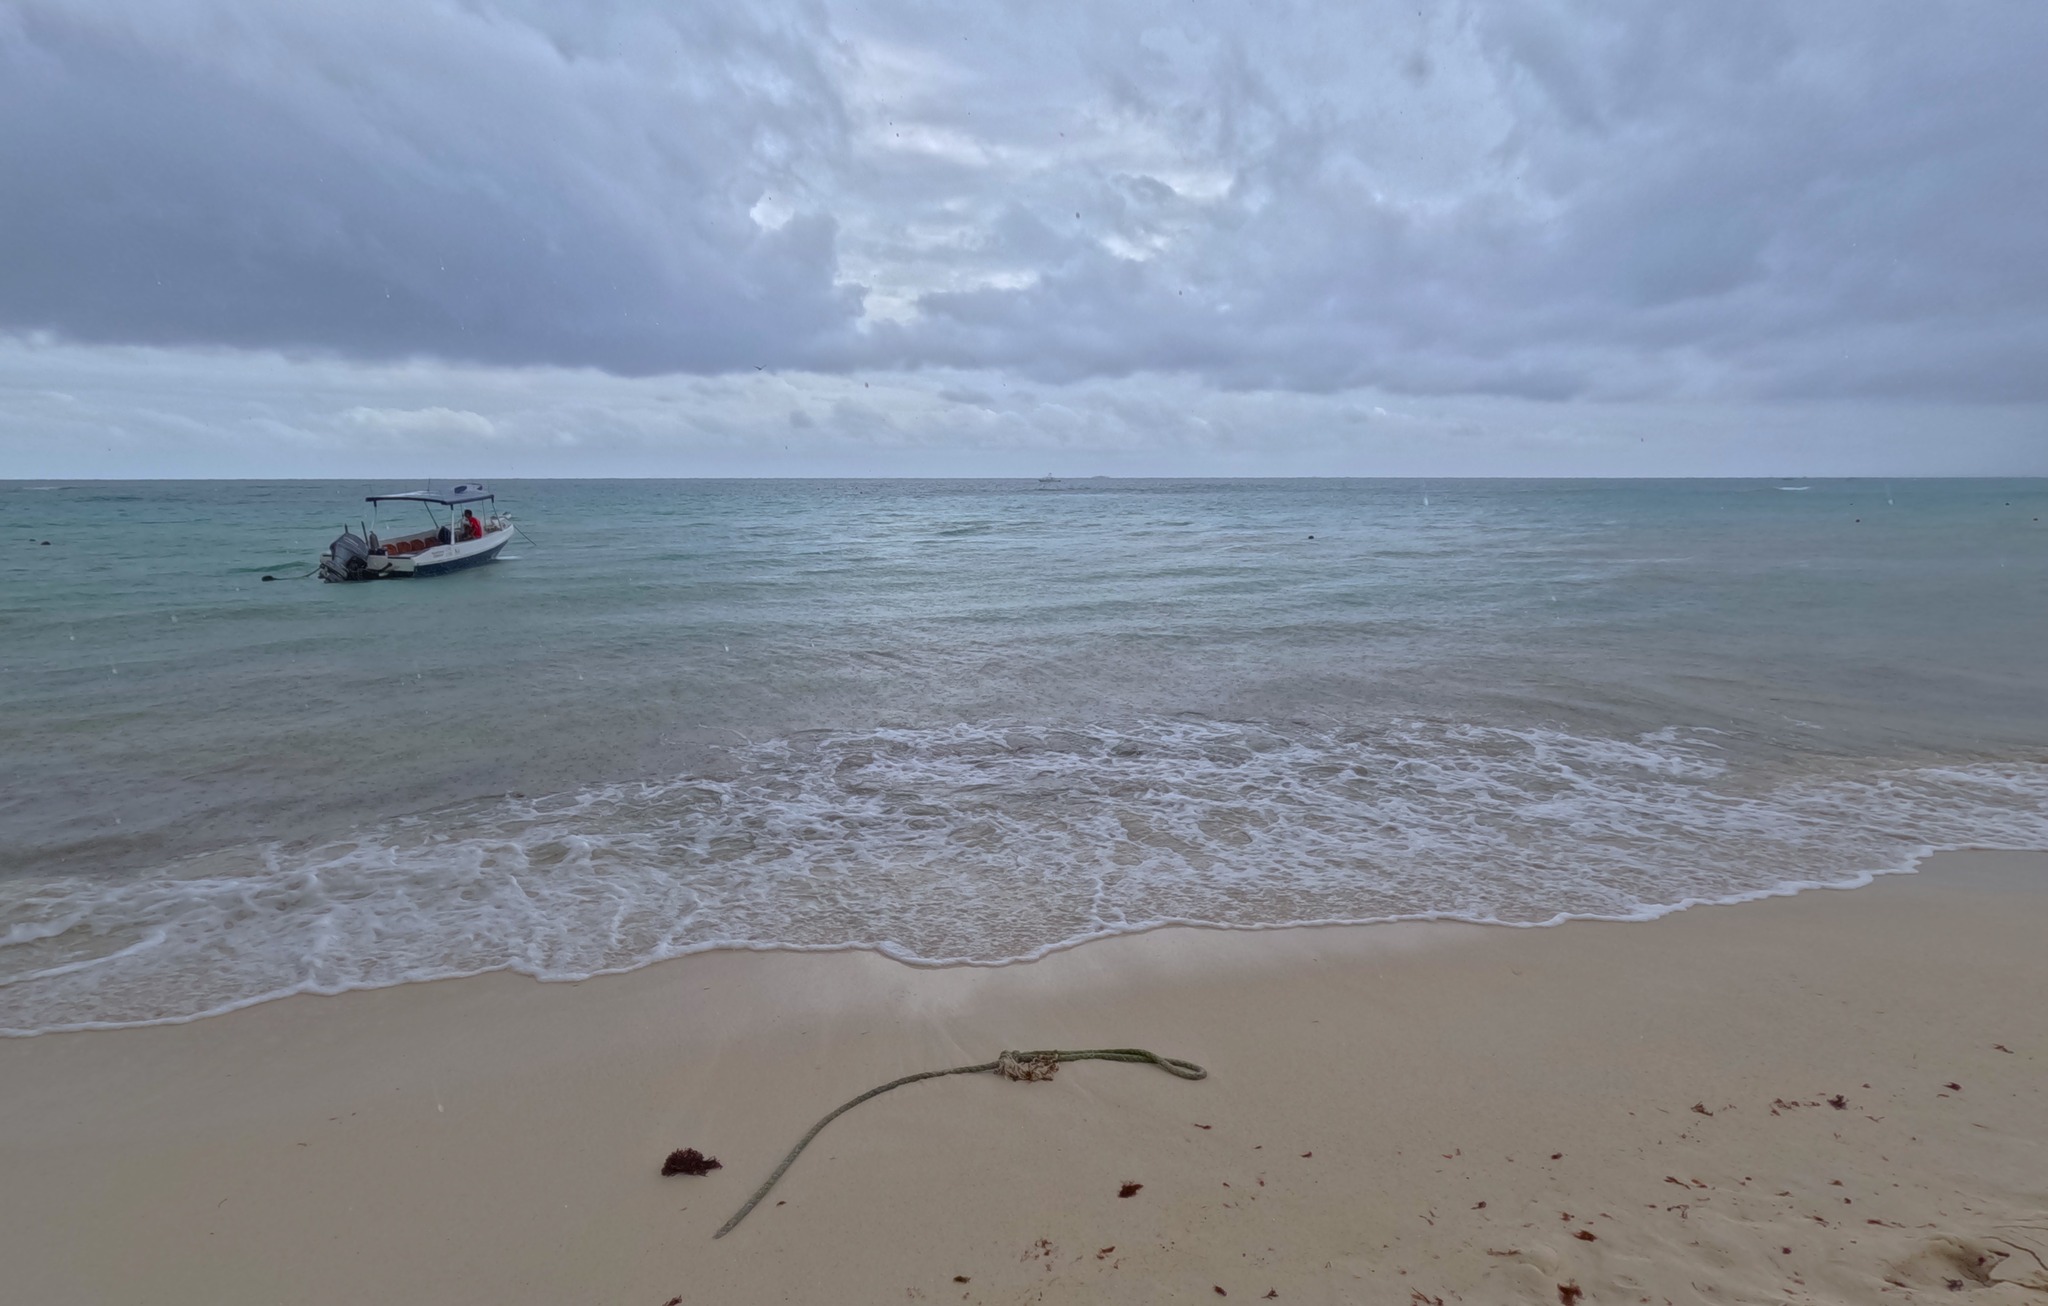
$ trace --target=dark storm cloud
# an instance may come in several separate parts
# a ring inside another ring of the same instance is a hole
[[[206,0],[0,7],[0,326],[88,341],[315,348],[353,356],[589,365],[621,373],[934,366],[1026,372],[1052,382],[1176,371],[1228,388],[1676,400],[1884,396],[1967,401],[2048,399],[2048,267],[2039,215],[2048,208],[2048,97],[2036,67],[2048,43],[2048,7],[2019,0],[1962,5],[1860,0],[1646,6],[1576,0],[1424,7],[1389,4],[1104,6],[780,8],[761,18],[628,2],[591,8],[400,4],[255,9]]]
[[[691,9],[589,11],[566,27],[537,12],[411,4],[256,7],[166,0],[166,4],[0,7],[0,234],[0,322],[91,341],[319,347],[370,357],[418,353],[485,361],[586,363],[626,372],[747,365],[787,335],[826,338],[858,312],[858,293],[834,287],[834,224],[814,213],[765,231],[747,213],[788,157],[828,152],[842,128],[805,24],[693,17]]]
[[[2035,214],[2048,199],[2048,98],[2032,66],[2048,42],[2048,10],[2011,5],[1957,11],[1943,6],[1734,4],[1685,7],[1526,5],[1476,8],[1413,34],[1433,49],[1428,79],[1391,75],[1412,62],[1384,21],[1263,26],[1122,91],[1124,113],[1182,145],[1180,161],[1227,175],[1227,191],[1209,203],[1152,194],[1101,171],[1080,207],[1130,240],[1171,231],[1156,257],[1125,259],[1078,225],[1028,288],[980,288],[926,296],[927,320],[902,328],[903,355],[972,363],[1028,338],[1032,367],[1055,376],[1187,366],[1228,385],[1338,389],[1368,383],[1414,392],[1482,391],[1533,396],[1904,394],[2003,401],[2047,397],[2048,260]],[[1140,62],[1137,44],[1106,30],[1090,34],[1109,62]],[[990,232],[1017,231],[1035,250],[1046,237],[1012,214]],[[1312,42],[1355,65],[1347,79]]]

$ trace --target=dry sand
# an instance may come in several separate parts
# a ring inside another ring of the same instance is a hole
[[[579,985],[545,985],[505,975],[271,1005],[178,1027],[0,1041],[0,1299],[10,1303],[803,1303],[1272,1300],[1311,1303],[1669,1302],[2048,1303],[2048,855],[1967,853],[1866,889],[1688,911],[1655,923],[1514,930],[1442,925],[1242,933],[1175,930],[1092,945],[1025,967],[920,972],[865,954],[708,954]],[[1050,1084],[963,1076],[910,1086],[858,1108],[828,1129],[756,1215],[721,1242],[709,1237],[806,1126],[846,1096],[907,1071],[984,1060],[1005,1047],[1135,1044],[1205,1063],[1201,1084],[1134,1065],[1070,1065]],[[722,1157],[726,1168],[706,1178],[658,1178],[662,1155],[687,1144]]]

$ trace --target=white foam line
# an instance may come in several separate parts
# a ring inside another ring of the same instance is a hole
[[[75,912],[41,924],[31,923],[17,923],[9,927],[4,935],[0,935],[0,947],[20,946],[61,935],[80,923],[84,918],[84,912]]]
[[[114,952],[66,964],[11,976],[0,976],[0,987],[63,976],[101,967],[127,957],[152,950],[165,942],[167,937],[164,931],[156,930],[134,943]]]
[[[580,972],[541,974],[514,961],[487,967],[415,973],[384,982],[300,985],[239,999],[191,1014],[134,1021],[84,1021],[30,1029],[0,1027],[0,1037],[33,1037],[45,1034],[92,1032],[188,1024],[290,997],[331,996],[510,971],[547,983],[578,983],[596,977],[626,974],[681,957],[721,951],[826,953],[867,951],[918,968],[996,968],[1034,963],[1049,956],[1105,940],[1175,927],[1248,932],[1415,923],[1456,923],[1517,929],[1552,928],[1573,922],[1645,923],[1700,906],[1727,906],[1821,890],[1849,890],[1868,886],[1881,876],[1916,874],[1927,858],[1942,852],[1966,850],[2040,852],[2048,849],[1973,843],[1939,847],[1922,844],[1902,865],[1865,871],[1840,881],[1784,881],[1766,888],[1718,897],[1692,897],[1626,914],[1559,913],[1540,921],[1518,921],[1438,911],[1356,918],[1339,917],[1255,923],[1229,923],[1190,918],[1160,918],[1070,937],[1014,957],[995,959],[921,957],[887,941],[819,944],[713,940],[660,951],[627,965]],[[157,937],[105,957],[53,970],[54,974],[98,964],[161,942]]]
[[[1414,721],[1370,732],[1154,719],[1096,732],[1006,723],[822,733],[743,746],[726,775],[604,785],[580,792],[483,802],[381,823],[325,846],[262,844],[219,850],[138,878],[0,881],[0,914],[20,917],[5,933],[20,969],[0,1006],[9,1035],[185,1022],[296,994],[333,994],[505,969],[548,981],[585,979],[708,950],[870,951],[916,966],[1016,965],[1095,940],[1167,927],[1259,929],[1438,921],[1540,928],[1575,920],[1639,922],[1696,906],[1868,883],[1942,846],[2048,847],[2048,766],[2025,762],[1827,775],[1732,772],[1683,726],[1625,739]],[[152,958],[133,961],[137,947],[81,962],[79,948],[152,930]]]

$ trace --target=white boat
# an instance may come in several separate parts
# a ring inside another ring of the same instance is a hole
[[[495,511],[495,496],[481,485],[464,484],[444,494],[425,491],[366,496],[372,515],[360,534],[345,527],[319,561],[318,572],[323,581],[340,582],[431,576],[491,563],[512,537],[513,525],[509,516]],[[387,534],[380,530],[383,505],[412,502],[423,506],[430,525],[404,533]],[[492,505],[481,519],[463,506],[477,503]],[[436,505],[449,510],[445,524],[433,511]]]

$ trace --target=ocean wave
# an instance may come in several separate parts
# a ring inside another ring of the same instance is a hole
[[[715,948],[870,949],[915,964],[1008,964],[1101,937],[1177,924],[1253,928],[1416,919],[1540,927],[1571,919],[1642,920],[1692,905],[1863,883],[1943,846],[2048,847],[2048,765],[1972,763],[1855,771],[1738,763],[1715,732],[1674,727],[1628,738],[1421,721],[1375,730],[1178,718],[1135,721],[1115,730],[1003,723],[810,734],[735,747],[715,773],[480,801],[376,824],[343,841],[230,847],[140,876],[0,880],[0,1032],[17,1034],[183,1021],[294,993],[331,993],[502,969],[567,981]]]

